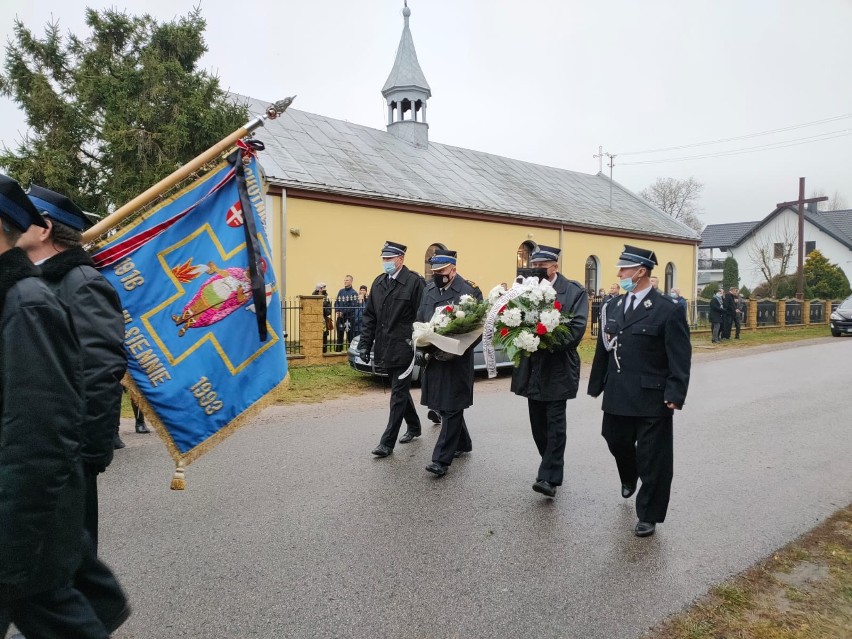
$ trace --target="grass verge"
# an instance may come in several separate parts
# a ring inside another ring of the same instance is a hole
[[[719,585],[684,612],[667,620],[644,635],[647,639],[848,639],[852,636],[852,505],[836,513],[824,523],[749,570]]]

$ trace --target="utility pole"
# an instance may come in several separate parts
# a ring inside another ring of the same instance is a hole
[[[805,199],[805,177],[799,177],[799,196],[797,201],[777,203],[777,207],[782,208],[798,206],[798,256],[797,287],[796,298],[801,302],[804,298],[804,273],[803,269],[804,257],[804,212],[806,203],[815,203],[829,200],[826,196]]]
[[[614,160],[616,156],[615,154],[605,153],[606,157],[610,158],[608,166],[610,170],[610,183],[609,204],[609,208],[612,209],[612,190],[613,174]]]
[[[598,154],[593,155],[593,158],[595,158],[599,159],[599,173],[603,173],[602,172],[603,165],[602,164],[604,155],[603,153],[602,146],[599,146],[598,153]]]

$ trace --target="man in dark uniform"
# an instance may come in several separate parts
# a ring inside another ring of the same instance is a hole
[[[131,614],[126,597],[109,569],[97,559],[98,535],[98,501],[97,478],[113,460],[114,435],[119,430],[122,390],[120,382],[126,371],[126,353],[124,347],[124,322],[121,304],[115,289],[94,267],[92,260],[81,246],[81,232],[90,225],[83,211],[66,196],[33,184],[26,194],[47,224],[46,229],[33,225],[22,235],[17,244],[42,271],[42,276],[59,300],[68,307],[82,351],[86,401],[80,454],[83,464],[86,487],[85,527],[92,543],[75,578],[75,587],[87,597],[108,630],[115,630]]]
[[[424,286],[424,279],[404,266],[404,259],[407,246],[387,240],[383,246],[381,254],[384,272],[373,281],[362,318],[362,329],[359,345],[359,357],[368,364],[373,350],[376,364],[387,368],[391,386],[390,411],[388,422],[379,444],[371,453],[379,457],[386,457],[392,453],[403,419],[407,425],[407,432],[399,439],[400,443],[407,443],[421,434],[421,423],[410,393],[411,375],[399,380],[413,358],[412,335],[413,325]]]
[[[736,302],[734,294],[735,287],[731,287],[730,291],[724,292],[723,290],[724,312],[721,339],[729,340],[731,336],[731,329],[734,323],[736,315]]]
[[[563,479],[564,452],[566,443],[566,401],[576,397],[580,373],[580,359],[576,349],[585,334],[589,305],[588,294],[579,282],[565,278],[559,271],[560,249],[541,245],[530,256],[533,267],[546,269],[545,277],[553,286],[562,311],[571,314],[571,319],[567,324],[571,334],[551,351],[539,350],[521,359],[518,366],[513,370],[511,391],[527,398],[532,434],[542,459],[533,490],[553,498]]]
[[[425,469],[439,477],[445,475],[454,457],[472,451],[472,442],[464,419],[463,410],[473,404],[473,385],[474,381],[473,360],[474,344],[461,356],[446,353],[434,347],[427,349],[425,367],[421,380],[421,404],[437,412],[441,419],[441,431],[434,449],[431,463]],[[456,268],[457,253],[450,250],[437,250],[430,260],[434,280],[426,284],[417,314],[417,321],[428,322],[437,308],[458,303],[462,295],[469,295],[481,302],[482,292],[459,275]]]
[[[85,407],[82,355],[68,310],[58,301],[22,249],[13,247],[22,233],[34,224],[43,228],[46,224],[16,181],[0,175],[0,555],[0,637],[4,637],[11,622],[28,637],[46,639],[106,639],[108,632],[84,596],[71,583],[81,560],[85,539],[84,527],[85,485],[79,452]]]
[[[609,302],[603,309],[602,323],[589,381],[588,393],[594,397],[604,394],[602,408],[604,412],[602,434],[615,458],[621,482],[622,497],[629,498],[636,489],[638,478],[642,483],[636,501],[638,520],[634,533],[640,537],[653,536],[656,524],[665,521],[673,472],[673,411],[682,408],[687,394],[691,361],[691,344],[686,318],[678,304],[652,287],[649,278],[657,260],[653,251],[626,245],[617,264],[621,288],[628,292]]]
[[[722,328],[725,314],[723,294],[721,288],[716,292],[711,299],[709,307],[709,320],[711,324],[711,343],[720,343],[722,336]]]

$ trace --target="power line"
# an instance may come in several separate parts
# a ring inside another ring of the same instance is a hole
[[[648,154],[710,145],[751,138],[808,127],[844,119],[852,117],[852,113],[849,113],[811,122],[770,130],[739,136],[725,138],[709,141],[640,151],[626,152],[619,153],[619,155],[627,155]]]
[[[729,156],[777,149],[817,142],[826,141],[843,137],[852,134],[852,129],[845,129],[792,140],[782,141],[740,149],[710,153],[700,154],[700,155],[633,162],[623,162],[621,166],[657,164]]]

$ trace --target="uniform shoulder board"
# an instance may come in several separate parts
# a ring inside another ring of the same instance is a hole
[[[479,288],[476,283],[472,280],[468,279],[466,279],[466,281],[472,288],[477,289]]]

